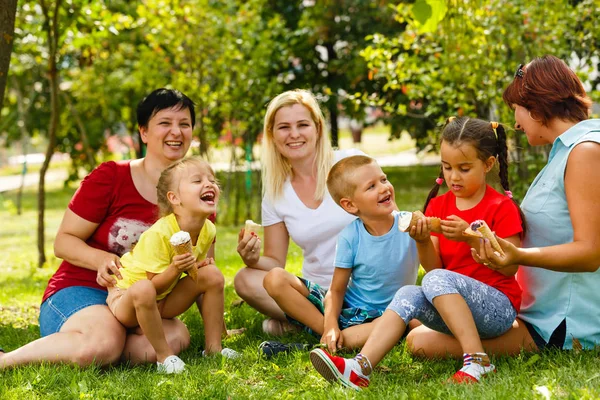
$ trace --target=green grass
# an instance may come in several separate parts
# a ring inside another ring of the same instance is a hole
[[[189,366],[187,373],[177,376],[159,376],[152,365],[132,368],[121,366],[104,369],[54,365],[29,366],[0,372],[0,399],[115,399],[262,398],[304,398],[317,399],[340,398],[398,398],[402,399],[445,398],[492,398],[496,399],[529,398],[544,398],[540,391],[548,390],[552,398],[600,398],[600,349],[587,352],[546,352],[538,355],[524,354],[514,358],[495,358],[498,372],[483,384],[470,386],[447,385],[442,382],[460,366],[457,361],[423,361],[412,358],[404,349],[403,344],[398,345],[375,370],[372,387],[360,393],[327,384],[312,368],[306,352],[282,355],[270,360],[258,358],[257,345],[266,338],[260,330],[263,317],[246,305],[235,306],[234,301],[238,299],[232,288],[232,278],[242,264],[235,252],[237,228],[218,225],[217,261],[227,279],[226,296],[226,320],[229,327],[247,327],[248,331],[242,335],[226,340],[224,345],[243,352],[242,361],[230,361],[219,358],[205,359],[200,357],[203,340],[203,328],[198,312],[194,307],[182,316],[192,335],[191,347],[180,355]],[[36,230],[35,192],[27,191],[24,198],[24,215],[16,216],[13,212],[14,193],[5,194],[0,200],[0,316],[0,345],[9,351],[39,337],[37,319],[39,302],[47,281],[59,263],[51,254],[53,237],[73,190],[52,184],[48,192],[46,242],[49,259],[48,266],[42,269],[36,268],[35,234]],[[385,169],[396,188],[398,207],[410,210],[420,208],[436,174],[437,168],[416,167]],[[293,244],[290,254],[291,271],[298,272],[301,265],[301,251]],[[304,334],[284,336],[283,341],[303,342],[313,340]]]

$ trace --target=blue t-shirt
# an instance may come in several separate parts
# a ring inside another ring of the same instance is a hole
[[[348,225],[338,236],[334,266],[341,268],[353,268],[344,299],[344,308],[360,308],[366,310],[375,310],[384,311],[398,289],[405,285],[415,285],[419,263],[416,245],[407,232],[398,231],[398,222],[401,212],[394,212],[394,223],[389,232],[381,236],[372,236],[365,227],[361,219],[357,219]]]

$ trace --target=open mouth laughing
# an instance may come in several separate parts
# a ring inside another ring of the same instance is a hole
[[[216,194],[215,192],[211,190],[206,192],[201,195],[201,200],[207,204],[212,205],[216,204],[215,203]]]

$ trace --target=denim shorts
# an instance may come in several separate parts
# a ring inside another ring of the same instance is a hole
[[[106,305],[107,292],[96,288],[81,286],[72,286],[61,290],[55,293],[44,301],[41,306],[39,319],[40,333],[42,337],[59,332],[63,324],[75,313],[87,307],[95,305]]]

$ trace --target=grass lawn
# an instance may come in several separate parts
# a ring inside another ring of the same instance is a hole
[[[411,357],[400,343],[374,372],[371,388],[358,393],[327,383],[312,368],[306,352],[278,356],[270,360],[260,359],[257,349],[259,343],[269,338],[261,333],[262,316],[246,305],[233,305],[238,298],[233,290],[232,280],[241,263],[235,251],[238,228],[218,225],[217,263],[226,277],[226,320],[229,328],[244,327],[249,328],[244,334],[226,340],[224,344],[243,353],[242,360],[231,361],[220,358],[205,359],[200,357],[203,341],[203,327],[197,310],[192,308],[182,316],[192,335],[191,347],[180,355],[188,365],[188,372],[177,376],[162,376],[155,373],[155,366],[134,367],[118,366],[105,369],[47,365],[23,367],[0,373],[0,399],[106,399],[269,398],[372,398],[458,398],[549,398],[600,399],[600,349],[588,352],[548,352],[537,355],[523,354],[514,358],[495,358],[498,373],[480,385],[461,386],[442,383],[460,366],[458,361],[422,361]],[[0,197],[0,325],[0,346],[12,350],[39,337],[37,318],[41,296],[47,281],[58,265],[58,260],[51,256],[52,241],[63,212],[73,191],[58,184],[50,186],[47,197],[46,246],[50,260],[47,267],[37,270],[35,192],[27,191],[24,198],[24,215],[16,216],[13,211],[14,192]],[[397,190],[397,202],[401,209],[413,210],[420,207],[437,174],[437,167],[385,169]],[[301,251],[294,245],[290,249],[289,269],[297,273],[301,265]],[[289,342],[315,342],[305,334],[293,334],[280,339]]]

